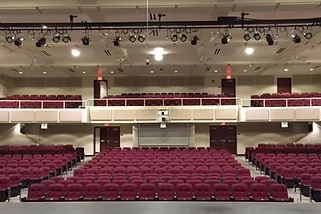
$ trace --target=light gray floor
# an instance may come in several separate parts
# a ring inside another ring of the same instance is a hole
[[[48,203],[45,202],[41,203],[1,203],[0,207],[4,214],[55,214],[61,213],[76,214],[87,214],[91,213],[96,214],[104,214],[108,213],[115,214],[192,214],[269,214],[304,214],[302,213],[316,214],[320,213],[321,204],[306,204],[284,203],[279,203],[259,202],[255,203],[251,202],[244,203],[222,202],[193,202],[195,203],[187,202],[124,202],[126,203],[118,202],[81,202],[77,203],[71,202],[66,203],[62,202],[50,202]]]

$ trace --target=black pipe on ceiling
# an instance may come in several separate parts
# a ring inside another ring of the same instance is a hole
[[[306,27],[321,26],[321,18],[297,19],[276,19],[274,20],[270,19],[266,20],[256,19],[242,19],[238,17],[219,17],[217,21],[172,21],[150,22],[148,24],[149,29],[162,29],[185,28],[210,29],[221,28],[249,28],[266,27],[270,28],[283,27]],[[47,26],[47,30],[64,29],[66,30],[70,29],[75,30],[119,30],[139,28],[147,28],[147,22],[71,22],[65,22],[63,23],[0,23],[0,31],[20,30],[23,31],[37,31],[43,30],[43,26]]]

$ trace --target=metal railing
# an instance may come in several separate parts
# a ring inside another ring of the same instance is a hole
[[[321,106],[321,97],[313,97],[311,98],[263,98],[241,99],[241,103],[242,107],[295,107],[314,106]]]
[[[217,106],[234,105],[241,105],[241,99],[236,97],[206,97],[202,98],[117,98],[95,99],[88,99],[85,106],[209,106],[213,105]]]
[[[23,109],[55,109],[59,108],[62,109],[81,108],[85,108],[86,106],[86,101],[82,100],[0,100],[0,108],[4,108]]]

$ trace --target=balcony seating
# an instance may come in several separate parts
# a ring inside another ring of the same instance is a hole
[[[183,106],[189,105],[187,106],[196,105],[235,105],[236,101],[235,98],[229,97],[222,94],[214,95],[216,94],[200,93],[147,93],[149,94],[143,93],[123,93],[120,95],[109,95],[95,102],[95,106],[178,106],[185,105]]]
[[[80,95],[11,95],[0,100],[0,108],[55,108],[77,108],[82,105],[82,96]],[[20,102],[20,107],[19,104],[19,100]]]
[[[251,98],[251,107],[283,107],[287,106],[291,107],[296,106],[321,106],[321,93],[316,92],[312,92],[310,93],[294,93],[290,94],[284,93],[285,94],[272,93],[274,94],[267,93],[260,95],[252,95]]]

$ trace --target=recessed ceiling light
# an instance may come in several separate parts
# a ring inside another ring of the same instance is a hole
[[[245,72],[247,72],[246,68],[244,71]]]
[[[19,74],[22,74],[24,72],[19,72]]]
[[[84,70],[83,74],[87,73],[85,72]]]
[[[72,49],[71,52],[72,56],[77,57],[80,55],[80,51],[77,49]]]
[[[253,63],[248,66],[252,67],[253,65]]]
[[[219,71],[217,70],[213,71],[216,73]]]
[[[154,73],[153,69],[152,71],[151,69],[151,73]]]
[[[44,74],[48,73],[44,71],[43,74]]]
[[[42,28],[44,29],[47,29],[47,26],[45,25],[44,24]]]
[[[176,73],[179,71],[175,70],[175,74]]]
[[[284,71],[288,71],[287,67],[285,70],[284,68]]]
[[[310,71],[313,71],[315,69],[311,68],[310,67]]]
[[[252,48],[247,48],[246,47],[245,52],[247,55],[252,55],[254,53],[254,49]]]
[[[115,72],[111,71],[111,75],[112,74]]]

